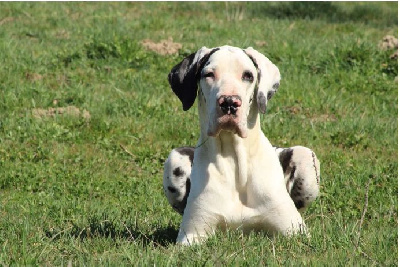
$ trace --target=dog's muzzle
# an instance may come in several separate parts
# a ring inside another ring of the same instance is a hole
[[[235,116],[238,109],[242,104],[241,98],[240,97],[236,95],[230,96],[222,95],[224,96],[219,97],[217,101],[218,101],[218,104],[221,110],[224,115],[231,115]]]

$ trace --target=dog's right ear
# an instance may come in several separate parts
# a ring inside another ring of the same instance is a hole
[[[183,109],[185,111],[189,109],[193,104],[197,96],[198,82],[198,76],[199,72],[211,54],[211,51],[215,51],[202,46],[201,49],[185,58],[178,64],[172,68],[168,76],[168,80],[171,87],[173,91],[178,97],[182,103]]]

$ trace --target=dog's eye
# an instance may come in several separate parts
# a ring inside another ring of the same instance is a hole
[[[215,76],[213,72],[209,71],[210,72],[204,72],[202,75],[203,78],[214,78]]]
[[[243,81],[252,82],[254,81],[254,78],[253,74],[249,71],[245,71],[244,73],[243,71],[242,78]]]

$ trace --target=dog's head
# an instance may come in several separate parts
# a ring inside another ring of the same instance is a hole
[[[221,130],[232,131],[245,139],[248,130],[254,122],[249,121],[250,117],[254,120],[254,114],[265,113],[267,103],[279,87],[280,75],[278,68],[266,57],[251,47],[243,50],[239,48],[228,46],[223,46],[211,49],[204,47],[190,55],[172,69],[168,77],[171,88],[181,101],[184,110],[188,110],[193,104],[198,94],[198,84],[200,84],[199,97],[200,120],[208,124],[207,135],[212,136],[217,136]]]

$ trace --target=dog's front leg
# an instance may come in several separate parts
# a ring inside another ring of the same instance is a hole
[[[216,218],[207,212],[203,210],[195,208],[193,205],[188,205],[185,210],[183,215],[183,219],[179,231],[178,236],[176,240],[178,244],[187,245],[192,245],[204,241],[208,236],[213,234],[217,226],[217,222]]]
[[[187,200],[187,204],[183,216],[182,221],[178,235],[177,243],[188,245],[199,243],[204,240],[210,235],[214,234],[217,227],[223,218],[221,211],[227,208],[227,204],[220,195],[223,190],[219,184],[215,170],[206,168],[209,165],[214,166],[205,160],[201,161],[203,155],[199,154],[196,154],[192,172],[191,174],[192,186]],[[211,174],[213,179],[209,178]]]

